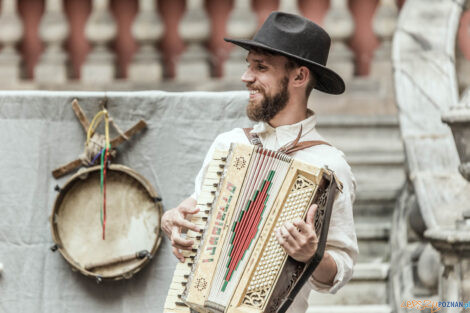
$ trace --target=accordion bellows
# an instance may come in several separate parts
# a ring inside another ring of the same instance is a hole
[[[295,295],[321,260],[325,246],[332,203],[339,185],[331,171],[300,162],[282,153],[243,144],[232,144],[230,151],[216,151],[209,166],[203,182],[202,191],[197,202],[200,212],[192,216],[190,220],[204,230],[202,234],[188,231],[187,238],[193,239],[195,243],[191,251],[184,251],[185,262],[177,265],[164,308],[164,312],[278,312],[285,311]],[[308,209],[314,202],[318,205],[315,221],[315,230],[319,238],[317,252],[309,264],[298,262],[287,256],[275,237],[275,230],[286,222],[305,217]]]

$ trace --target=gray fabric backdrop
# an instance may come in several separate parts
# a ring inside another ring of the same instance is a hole
[[[76,158],[82,151],[86,137],[71,108],[72,99],[76,97],[90,120],[99,110],[99,101],[107,96],[109,112],[121,129],[125,130],[142,118],[148,123],[148,130],[119,147],[117,163],[126,165],[144,175],[153,185],[162,197],[165,210],[173,207],[192,192],[194,177],[211,142],[218,133],[237,127],[251,126],[244,113],[248,94],[244,92],[212,93],[120,92],[54,92],[21,91],[17,92],[0,92],[0,213],[0,263],[4,263],[4,272],[0,277],[0,312],[161,312],[176,261],[171,252],[169,241],[165,238],[155,258],[143,270],[129,280],[97,284],[92,280],[72,271],[60,254],[51,252],[49,248],[53,244],[48,220],[56,194],[53,189],[56,184],[63,185],[71,175],[56,181],[50,174],[53,169]]]

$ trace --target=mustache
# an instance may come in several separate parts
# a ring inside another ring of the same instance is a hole
[[[257,86],[253,83],[246,83],[246,88],[251,89],[249,88],[253,89],[257,89],[261,91],[263,91],[263,89],[262,88]]]

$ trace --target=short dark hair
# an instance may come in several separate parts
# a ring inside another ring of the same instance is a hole
[[[306,95],[307,99],[308,97],[315,86],[317,82],[317,78],[314,72],[310,67],[298,60],[294,58],[287,56],[286,55],[269,50],[257,47],[253,47],[249,50],[256,53],[266,55],[279,56],[283,56],[287,58],[287,61],[285,65],[285,69],[288,71],[292,70],[301,66],[306,66],[310,73],[310,78],[306,88]]]
[[[317,81],[316,76],[312,70],[306,65],[299,62],[296,59],[289,57],[286,56],[287,60],[286,65],[285,63],[286,70],[290,71],[301,66],[306,66],[309,71],[310,75],[309,81],[306,88],[306,97],[308,97],[315,86]]]

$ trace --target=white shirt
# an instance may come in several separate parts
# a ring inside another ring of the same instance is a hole
[[[353,219],[352,206],[355,196],[356,183],[350,167],[347,163],[343,153],[334,147],[326,145],[319,145],[295,152],[291,156],[306,163],[319,167],[328,166],[329,170],[333,170],[343,185],[343,190],[334,202],[327,242],[326,250],[336,262],[337,272],[332,286],[316,281],[312,276],[307,284],[303,287],[287,312],[305,312],[308,307],[308,297],[311,289],[321,292],[335,293],[351,279],[358,252],[357,242]],[[259,135],[264,148],[276,150],[295,139],[302,124],[302,135],[299,142],[313,140],[326,140],[315,130],[316,120],[315,116],[310,110],[308,118],[296,124],[286,125],[275,128],[264,122],[257,123],[251,132]],[[236,128],[228,132],[220,134],[213,142],[206,156],[202,167],[195,180],[195,191],[192,196],[196,200],[201,190],[204,176],[213,153],[216,149],[227,150],[231,143],[239,143],[250,144],[242,128]]]

